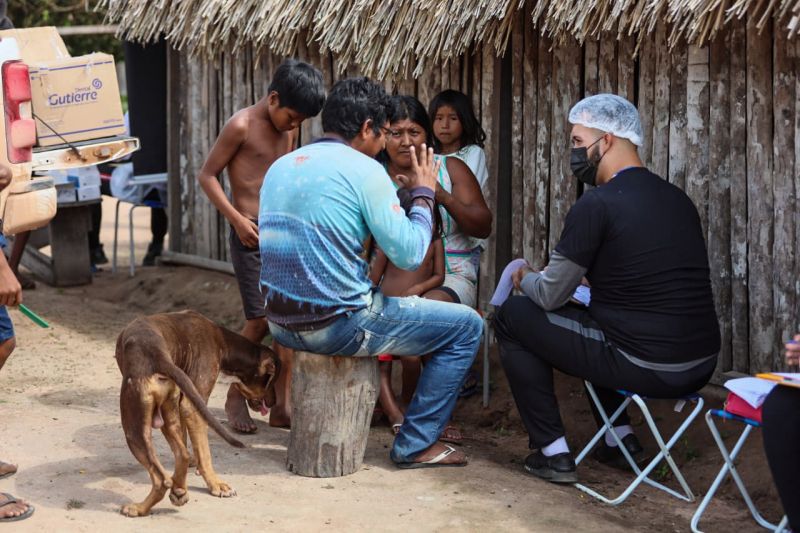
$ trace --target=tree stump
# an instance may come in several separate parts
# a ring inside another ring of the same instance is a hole
[[[363,461],[373,411],[379,390],[379,376],[377,359],[373,357],[344,357],[321,355],[299,351],[294,354],[291,386],[292,416],[291,429],[287,457],[287,469],[297,474],[310,477],[337,477],[351,474],[359,469]]]

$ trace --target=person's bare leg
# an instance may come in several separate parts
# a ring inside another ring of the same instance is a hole
[[[380,389],[379,400],[381,407],[388,419],[394,433],[396,433],[403,421],[404,417],[403,412],[400,406],[397,402],[392,386],[392,365],[393,361],[380,361],[379,365],[380,371]]]
[[[272,348],[277,355],[281,362],[281,370],[275,382],[276,403],[270,410],[269,425],[273,427],[289,428],[291,423],[291,385],[292,363],[294,351],[273,341]]]
[[[249,413],[249,409],[246,400],[233,383],[229,388],[227,395],[225,406],[225,410],[228,417],[229,426],[238,432],[248,434],[257,432],[257,427]],[[267,331],[266,319],[262,318],[248,319],[240,334],[252,342],[257,343],[261,343]]]
[[[2,368],[9,357],[14,350],[16,346],[16,340],[14,336],[1,342],[0,343],[0,370]]]
[[[402,369],[402,382],[401,399],[404,405],[408,405],[413,397],[422,369],[422,362],[420,357],[400,357]]]
[[[33,280],[21,275],[19,272],[19,267],[23,254],[31,233],[29,230],[18,234],[14,236],[14,241],[8,262],[10,267],[20,283],[23,289],[31,289],[35,288],[35,284]]]
[[[20,500],[19,502],[5,506],[0,508],[0,517],[7,517],[18,516],[27,511],[28,506],[26,502]],[[0,370],[13,351],[16,345],[15,336],[0,342]],[[0,477],[5,477],[17,472],[17,467],[16,465],[0,461]],[[5,497],[0,494],[0,502],[5,501]]]

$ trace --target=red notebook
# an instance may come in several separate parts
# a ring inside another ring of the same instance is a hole
[[[733,393],[729,392],[724,406],[724,410],[729,413],[750,419],[755,420],[760,423],[762,422],[762,410],[760,406],[757,410],[740,397]]]

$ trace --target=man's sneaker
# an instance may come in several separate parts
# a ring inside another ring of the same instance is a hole
[[[593,457],[597,461],[622,470],[630,470],[630,466],[618,446],[611,447],[606,444],[604,439],[601,439],[601,444],[594,450]],[[621,441],[638,467],[648,463],[649,457],[634,434],[628,434]]]
[[[90,251],[91,263],[97,265],[107,264],[109,261],[103,250],[103,245],[99,245],[99,246],[95,248]]]
[[[524,468],[529,473],[538,477],[554,483],[576,483],[578,480],[575,461],[569,453],[563,453],[548,457],[544,455],[541,451],[536,451],[528,456],[525,460]]]

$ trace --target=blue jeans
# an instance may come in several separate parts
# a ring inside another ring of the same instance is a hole
[[[475,357],[483,329],[483,321],[474,310],[464,305],[448,303],[414,297],[401,298],[385,296],[378,291],[374,291],[370,305],[364,309],[347,314],[320,330],[305,332],[288,331],[270,321],[269,328],[275,340],[286,347],[319,354],[349,356],[375,356],[385,353],[402,356],[416,356],[431,354],[431,360],[425,365],[414,396],[405,414],[405,418],[391,450],[391,459],[398,463],[409,462],[436,442],[452,414],[460,387]]]

